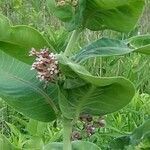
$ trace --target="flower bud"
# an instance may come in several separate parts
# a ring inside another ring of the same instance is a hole
[[[88,136],[90,136],[94,134],[95,132],[95,127],[92,125],[86,125],[85,130]]]
[[[89,114],[81,114],[79,118],[81,121],[86,122],[91,122],[93,119],[91,115]]]
[[[61,7],[66,5],[66,1],[65,0],[61,0],[57,2],[56,6]]]
[[[72,2],[72,6],[75,7],[77,6],[78,2],[78,0],[73,0]]]
[[[81,140],[82,138],[80,132],[76,131],[73,131],[71,138],[73,140]]]
[[[100,120],[98,120],[98,123],[99,127],[105,127],[106,123],[104,119]]]
[[[105,127],[106,123],[104,116],[100,116],[96,122],[94,122],[95,126],[99,128],[101,128]]]

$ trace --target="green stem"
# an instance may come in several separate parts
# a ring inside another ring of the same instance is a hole
[[[63,150],[72,150],[71,140],[72,126],[72,120],[71,120],[64,118],[63,123]]]
[[[81,31],[81,29],[77,29],[73,31],[67,46],[64,53],[66,56],[70,56],[71,55],[71,51],[74,46],[75,46],[76,42],[78,39],[79,35]]]
[[[103,69],[102,71],[103,63],[103,58],[101,56],[100,61],[100,77],[102,77],[102,73]]]

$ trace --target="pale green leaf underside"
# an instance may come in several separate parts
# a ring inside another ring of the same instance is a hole
[[[43,37],[38,31],[28,26],[23,25],[13,26],[12,26],[7,18],[2,15],[0,15],[0,49],[6,53],[26,63],[30,64],[32,61],[33,60],[29,57],[28,57],[30,49],[33,47],[37,49],[43,48],[45,47],[49,47],[49,45],[45,39]]]
[[[124,55],[132,52],[136,52],[150,55],[150,35],[144,35],[142,36],[138,36],[125,40],[119,40],[106,38],[102,38],[97,40],[86,46],[77,53],[73,58],[76,62],[81,62],[87,59],[94,57],[100,57]]]
[[[67,94],[63,95],[60,89],[59,98],[60,108],[63,113],[67,118],[71,118],[78,117],[80,113],[89,113],[95,115],[104,115],[118,110],[122,108],[129,103],[134,95],[135,91],[133,84],[128,80],[122,77],[103,77],[93,76],[86,70],[81,66],[70,61],[66,58],[61,56],[59,57],[61,65],[64,65],[78,76],[78,78],[82,79],[86,84],[75,89],[73,84],[73,88],[66,88],[66,90]]]
[[[30,66],[19,61],[9,56],[2,52],[0,52],[0,97],[2,97],[9,105],[14,107],[15,109],[31,118],[35,119],[40,121],[47,122],[54,120],[56,116],[55,116],[56,111],[57,111],[53,101],[57,100],[56,99],[56,96],[54,96],[57,92],[57,88],[54,84],[50,84],[47,89],[43,89],[43,85],[36,79],[36,75],[35,72],[30,70]]]
[[[74,60],[78,62],[83,61],[89,58],[95,57],[99,57],[99,56],[103,57],[110,56],[115,56],[127,54],[133,51],[135,49],[130,49],[125,41],[118,40],[114,39],[104,38],[100,38],[102,39],[99,39],[93,42],[82,49],[78,52],[74,58]]]

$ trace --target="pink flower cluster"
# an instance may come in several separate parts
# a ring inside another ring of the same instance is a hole
[[[90,114],[80,114],[79,119],[82,123],[82,125],[80,122],[80,128],[79,130],[79,125],[77,125],[75,129],[75,126],[74,129],[71,135],[71,140],[81,140],[81,139],[89,137],[93,135],[94,133],[95,135],[96,129],[97,131],[100,127],[101,128],[105,127],[106,124],[104,116],[98,116],[100,117],[95,116],[95,117]]]
[[[36,57],[35,61],[32,65],[31,71],[32,70],[34,69],[37,70],[37,78],[41,81],[45,81],[45,83],[51,82],[55,80],[55,79],[58,75],[59,71],[58,66],[58,62],[54,53],[50,53],[48,49],[42,49],[39,51],[37,51],[33,48],[32,48],[29,54],[29,56],[34,56]]]

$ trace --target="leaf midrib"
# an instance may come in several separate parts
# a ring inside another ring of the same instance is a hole
[[[26,46],[12,42],[8,40],[2,39],[4,40],[0,40],[0,42],[2,42],[10,44],[21,47],[26,48],[28,48]]]
[[[82,108],[83,105],[85,104],[86,100],[91,94],[95,89],[95,88],[92,84],[89,90],[88,89],[88,94],[83,95],[80,99],[81,100],[77,100],[79,101],[82,102],[77,105],[77,109],[75,115],[76,113],[76,117],[78,117],[80,115]]]
[[[6,74],[7,74],[7,76],[11,79],[15,79],[19,81],[25,85],[29,86],[29,87],[41,95],[42,95],[42,96],[47,104],[49,104],[50,108],[54,108],[53,109],[57,115],[58,110],[54,103],[53,102],[50,98],[44,91],[39,88],[40,87],[35,86],[28,81],[20,78],[12,74],[11,74],[8,72],[2,69],[0,69],[1,70]]]

